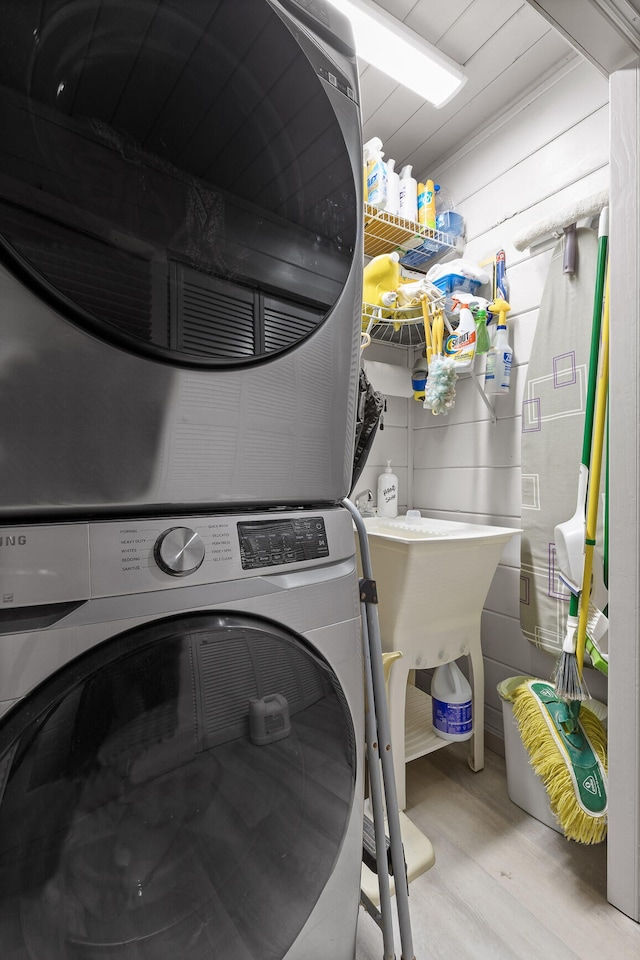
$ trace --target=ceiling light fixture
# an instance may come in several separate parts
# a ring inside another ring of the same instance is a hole
[[[357,55],[401,84],[422,96],[436,107],[443,107],[461,88],[468,79],[461,67],[412,30],[386,12],[375,3],[364,0],[329,0],[335,7],[348,17],[352,25]]]

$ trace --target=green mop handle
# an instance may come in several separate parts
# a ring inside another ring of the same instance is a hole
[[[596,285],[594,293],[593,311],[589,369],[585,410],[585,429],[583,433],[582,464],[588,467],[591,459],[592,437],[592,427],[594,414],[597,378],[598,374],[598,363],[606,268],[609,224],[608,207],[604,207],[600,214],[598,230],[598,247],[596,271]]]
[[[609,277],[607,273],[603,310],[601,359],[595,412],[592,460],[589,479],[588,506],[585,534],[584,569],[579,608],[579,619],[576,643],[576,657],[579,675],[582,679],[585,647],[594,550],[596,537],[600,484],[605,433],[608,386],[609,342]]]

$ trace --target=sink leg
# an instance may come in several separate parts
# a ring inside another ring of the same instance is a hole
[[[405,737],[406,690],[409,671],[405,664],[409,662],[399,659],[394,663],[389,675],[388,690],[389,718],[394,770],[399,811],[405,810],[406,805]]]
[[[469,766],[476,773],[484,768],[484,667],[480,639],[478,638],[477,643],[472,645],[469,657],[472,679],[473,711],[473,732],[470,742],[470,751],[468,759]]]

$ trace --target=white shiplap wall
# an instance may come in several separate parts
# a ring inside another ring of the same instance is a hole
[[[369,458],[355,489],[352,493],[354,495],[367,488],[371,490],[375,502],[377,494],[377,478],[386,466],[387,460],[391,459],[393,472],[398,476],[399,496],[399,509],[403,514],[411,504],[412,488],[412,448],[410,423],[411,407],[415,402],[404,397],[387,396],[385,409]],[[364,360],[398,365],[406,370],[407,383],[410,381],[410,371],[407,366],[408,362],[407,349],[393,345],[373,341],[366,349],[364,355]],[[372,385],[376,387],[375,379],[371,378]]]
[[[401,503],[421,509],[427,515],[516,527],[520,525],[521,402],[541,296],[554,241],[535,254],[515,251],[512,239],[532,225],[608,186],[609,133],[608,82],[589,63],[575,59],[506,112],[488,123],[483,133],[439,165],[436,170],[418,171],[421,179],[430,176],[451,190],[459,212],[465,217],[467,232],[466,258],[478,263],[493,257],[498,249],[505,248],[511,307],[509,335],[515,353],[510,394],[494,398],[497,419],[494,425],[470,378],[459,379],[455,409],[446,417],[436,417],[411,400],[391,399],[383,433],[376,440],[361,486],[375,487],[375,480],[387,457],[392,457],[400,479]],[[486,686],[486,724],[488,731],[502,738],[502,713],[495,685],[506,677],[523,672],[549,677],[556,663],[552,656],[536,649],[522,637],[519,619],[520,539],[515,537],[505,550],[490,591],[482,620]],[[410,366],[413,358],[397,348],[388,348],[384,357],[376,344],[369,356]],[[589,676],[592,695],[606,700],[606,683],[600,675]],[[402,456],[403,439],[409,445]]]

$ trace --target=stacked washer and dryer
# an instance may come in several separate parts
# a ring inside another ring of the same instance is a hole
[[[351,486],[358,360],[361,269],[361,142],[356,61],[346,20],[321,0],[4,0],[0,6],[0,411],[0,941],[3,960],[350,960],[354,958],[362,843],[363,745],[362,646],[352,519],[341,503]]]

